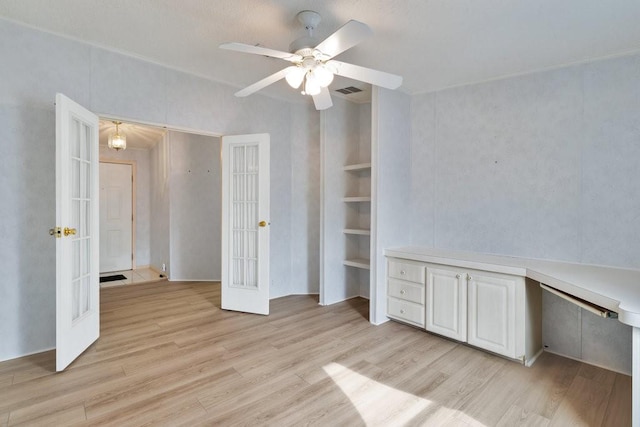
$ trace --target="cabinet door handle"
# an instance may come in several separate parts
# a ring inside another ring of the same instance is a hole
[[[461,275],[460,274],[456,274],[456,279],[460,279]]]
[[[472,276],[468,274],[467,275],[467,281],[471,281],[472,280]]]

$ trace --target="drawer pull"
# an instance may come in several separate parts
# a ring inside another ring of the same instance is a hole
[[[403,295],[407,292],[403,289],[401,291],[400,289],[400,294]]]
[[[405,275],[406,273],[406,271],[405,270],[401,270],[400,273],[401,275]]]
[[[405,310],[403,309],[401,309],[400,312],[400,314],[405,314]]]

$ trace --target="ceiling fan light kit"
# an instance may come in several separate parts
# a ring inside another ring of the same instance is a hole
[[[309,35],[299,38],[290,44],[290,53],[241,43],[222,43],[219,48],[283,59],[293,64],[292,65],[259,81],[236,93],[237,97],[244,97],[256,92],[284,78],[291,87],[295,89],[303,87],[302,94],[312,96],[316,109],[321,110],[332,106],[331,97],[327,88],[332,83],[335,74],[390,89],[397,89],[402,83],[402,77],[388,73],[338,61],[331,59],[359,43],[372,34],[371,29],[365,24],[352,19],[319,44],[313,36],[313,32],[321,20],[320,16],[317,12],[306,10],[297,14],[298,21],[304,26]]]

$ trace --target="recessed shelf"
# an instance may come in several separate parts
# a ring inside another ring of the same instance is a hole
[[[369,196],[355,196],[351,197],[344,197],[343,200],[345,202],[369,202],[371,201],[371,197]]]
[[[370,261],[366,259],[348,259],[343,261],[344,266],[348,266],[369,270],[370,268]]]
[[[356,164],[348,165],[344,166],[343,170],[346,171],[359,171],[371,169],[371,163],[359,163],[361,164]]]
[[[359,235],[365,235],[369,236],[371,233],[369,229],[361,229],[348,228],[343,230],[343,232],[346,234]]]

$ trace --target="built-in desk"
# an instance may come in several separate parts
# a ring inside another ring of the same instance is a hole
[[[393,257],[424,262],[526,277],[565,293],[617,313],[619,321],[633,327],[632,341],[632,426],[640,427],[640,270],[634,270],[563,262],[559,262],[464,252],[451,251],[418,247],[387,248],[383,253],[388,257]]]

